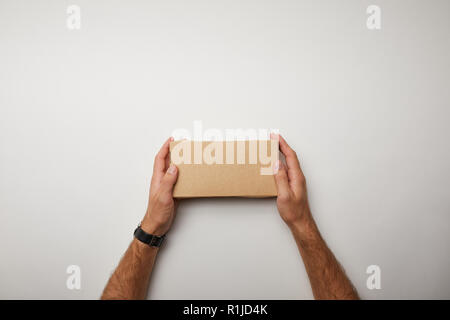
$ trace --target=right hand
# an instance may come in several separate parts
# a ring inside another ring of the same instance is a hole
[[[306,181],[300,166],[296,153],[287,143],[281,135],[271,134],[271,139],[275,139],[279,138],[279,142],[280,150],[285,157],[286,161],[286,165],[280,160],[278,160],[274,167],[274,174],[277,190],[277,206],[281,217],[289,227],[291,227],[299,223],[304,224],[311,216],[308,203],[306,185]]]

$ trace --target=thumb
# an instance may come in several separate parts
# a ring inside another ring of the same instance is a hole
[[[167,171],[163,177],[160,184],[160,189],[161,193],[167,193],[171,195],[172,196],[173,187],[177,180],[178,174],[178,169],[175,164],[170,164],[170,165]]]
[[[278,159],[274,166],[274,174],[277,190],[278,196],[283,195],[287,196],[289,194],[290,190],[289,186],[288,177],[285,166],[284,167],[283,163],[279,160]]]

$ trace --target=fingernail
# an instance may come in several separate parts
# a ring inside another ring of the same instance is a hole
[[[273,140],[278,140],[279,136],[277,133],[275,133],[271,132],[270,134],[270,138]]]
[[[278,159],[274,164],[273,169],[273,173],[276,174],[277,174],[279,169],[280,163],[280,162]]]
[[[176,171],[176,166],[174,164],[170,164],[170,165],[167,171],[169,174],[174,174]]]
[[[169,141],[173,142],[171,141],[174,141],[174,139],[175,138],[171,137],[170,136]]]

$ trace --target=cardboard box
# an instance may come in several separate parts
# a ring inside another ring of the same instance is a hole
[[[171,162],[177,165],[179,172],[178,180],[174,188],[174,198],[211,197],[272,197],[277,195],[275,182],[273,174],[273,167],[279,156],[278,141],[274,140],[244,141],[218,141],[220,142],[183,140],[170,143],[171,157]]]

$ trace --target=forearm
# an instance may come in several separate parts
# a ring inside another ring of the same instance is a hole
[[[292,232],[305,265],[305,268],[308,274],[315,299],[358,299],[357,293],[344,271],[331,251],[327,246],[320,233],[309,211],[303,215],[303,220],[296,223],[290,226]]]
[[[135,239],[133,239],[121,261],[109,280],[103,292],[101,299],[144,299],[146,298],[150,277],[158,250],[158,248],[149,246]]]

